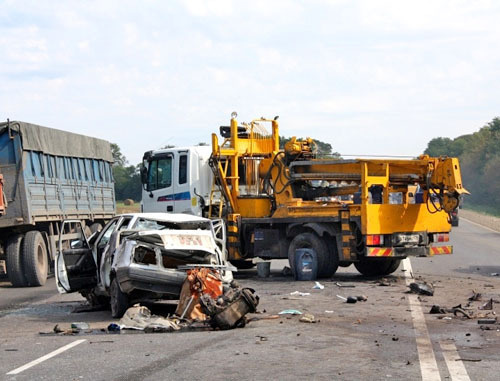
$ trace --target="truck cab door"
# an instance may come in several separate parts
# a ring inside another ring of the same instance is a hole
[[[55,264],[55,269],[56,285],[60,293],[69,293],[79,291],[85,289],[93,289],[97,284],[97,268],[93,254],[84,232],[81,222],[77,220],[64,220],[61,226]]]
[[[190,165],[190,156],[188,150],[176,152],[175,168],[174,175],[174,211],[178,213],[196,214],[196,209],[197,202],[193,207],[192,199],[196,195],[191,194],[189,177],[190,173],[189,169]]]
[[[172,174],[174,166],[174,155],[170,152],[163,155],[156,156],[150,161],[147,176],[146,190],[148,194],[149,201],[146,203],[152,206],[147,208],[147,212],[174,212],[174,188],[172,180],[173,175]]]

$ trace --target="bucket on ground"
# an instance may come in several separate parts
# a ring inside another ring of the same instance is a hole
[[[270,276],[270,268],[271,262],[267,261],[265,262],[258,262],[257,265],[257,269],[258,277],[262,278],[266,278]]]

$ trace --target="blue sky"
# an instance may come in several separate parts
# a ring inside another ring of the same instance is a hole
[[[228,123],[232,111],[238,111],[240,121],[279,115],[281,135],[317,138],[331,144],[340,154],[419,155],[431,138],[439,136],[453,137],[474,132],[500,113],[500,27],[500,1],[391,1],[387,0],[233,1],[224,0],[168,1],[0,1],[0,119],[21,120],[98,137],[117,143],[131,163],[138,164],[144,151],[170,144],[181,146],[210,141],[210,134]]]

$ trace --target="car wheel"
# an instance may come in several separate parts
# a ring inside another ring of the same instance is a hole
[[[42,234],[38,231],[34,230],[26,233],[23,243],[22,253],[26,279],[29,286],[43,286],[46,282],[48,270],[48,264],[47,249]]]
[[[119,286],[116,276],[112,281],[110,287],[110,301],[112,317],[115,318],[121,318],[124,314],[128,308],[129,304],[128,295],[122,292]]]
[[[24,270],[22,264],[22,241],[25,235],[21,234],[16,234],[9,237],[6,244],[6,265],[8,278],[14,287],[22,287],[27,285],[26,279],[24,275]]]

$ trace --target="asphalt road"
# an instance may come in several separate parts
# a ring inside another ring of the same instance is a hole
[[[494,311],[482,311],[477,308],[490,298],[500,300],[500,277],[490,275],[500,271],[500,235],[463,220],[451,235],[455,250],[454,255],[411,259],[411,267],[401,268],[381,285],[379,280],[363,278],[351,267],[340,270],[333,280],[322,280],[323,290],[312,290],[313,282],[296,282],[280,273],[284,261],[273,262],[271,278],[259,279],[254,270],[238,273],[241,285],[255,288],[261,299],[257,318],[270,317],[289,307],[313,314],[318,321],[314,324],[300,322],[298,316],[281,316],[276,319],[263,319],[251,322],[245,328],[228,331],[192,331],[157,334],[128,333],[105,334],[98,331],[114,321],[108,311],[77,313],[71,312],[83,302],[77,294],[58,295],[52,278],[44,288],[15,289],[0,282],[0,379],[15,380],[133,380],[213,378],[218,379],[333,379],[348,380],[357,379],[496,380],[500,371],[500,325],[478,325],[479,316],[492,317],[492,312],[500,312],[495,303]],[[459,304],[466,305],[467,298],[473,289],[483,294],[482,300],[470,303],[467,309],[473,318],[469,319],[451,314],[437,315],[427,314],[433,303],[446,308]],[[435,295],[422,297],[406,293],[409,272],[435,285]],[[93,333],[77,335],[40,335],[41,331],[49,334],[57,323],[63,330],[76,321],[88,322]],[[369,301],[347,304],[337,296],[366,295]],[[311,294],[303,297],[289,295],[295,290]],[[33,361],[37,362],[28,369],[20,368]]]

